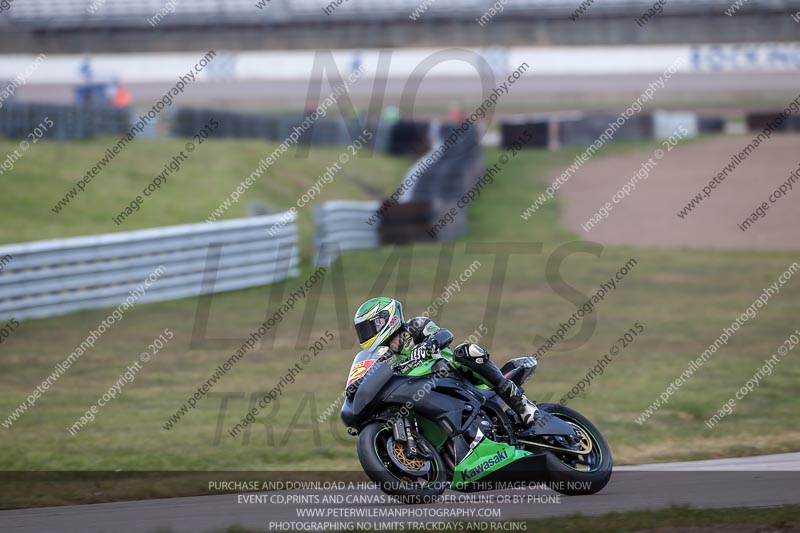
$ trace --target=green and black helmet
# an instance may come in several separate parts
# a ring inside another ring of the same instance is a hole
[[[370,298],[360,306],[354,316],[354,323],[359,343],[363,349],[384,345],[403,325],[402,305],[399,301],[386,297]]]

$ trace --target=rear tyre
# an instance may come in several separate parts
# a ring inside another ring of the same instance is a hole
[[[444,491],[447,481],[447,470],[444,462],[437,450],[421,435],[415,435],[417,447],[425,453],[426,458],[416,457],[410,458],[405,455],[402,443],[394,443],[392,430],[381,421],[369,423],[359,431],[357,449],[359,460],[368,477],[379,486],[384,493],[395,496],[405,503],[429,503],[437,500]]]
[[[612,475],[613,461],[610,449],[605,439],[595,425],[585,417],[571,408],[557,404],[539,404],[540,409],[555,416],[576,427],[583,433],[586,440],[591,443],[591,449],[586,455],[579,455],[548,450],[545,453],[547,457],[547,467],[552,489],[562,494],[569,495],[585,495],[597,493],[605,487]]]

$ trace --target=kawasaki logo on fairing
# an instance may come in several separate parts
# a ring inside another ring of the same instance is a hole
[[[499,464],[503,461],[508,458],[508,450],[503,450],[497,452],[497,453],[477,466],[465,471],[463,477],[467,479],[474,477],[486,471],[492,467]]]

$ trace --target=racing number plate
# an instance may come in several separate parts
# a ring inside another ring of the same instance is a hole
[[[367,360],[361,361],[354,364],[351,369],[347,383],[347,387],[352,383],[365,375],[368,370],[376,361],[376,359],[369,359]]]

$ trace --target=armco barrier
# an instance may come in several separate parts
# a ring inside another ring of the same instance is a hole
[[[0,274],[0,318],[26,319],[53,316],[79,310],[118,306],[153,273],[163,265],[155,280],[137,302],[162,301],[262,285],[299,275],[298,264],[297,229],[294,221],[284,226],[272,237],[266,230],[289,213],[208,223],[183,225],[116,233],[0,246],[0,257],[10,257]]]
[[[528,121],[512,121],[501,124],[501,147],[505,149],[510,149],[515,141],[516,143],[523,135],[530,136],[530,140],[525,143],[525,148],[548,148],[550,144],[550,132],[549,121],[545,120],[532,120]]]
[[[321,118],[312,122],[304,132],[299,128],[305,119],[302,115],[288,116],[279,116],[202,108],[181,108],[177,112],[172,125],[172,133],[177,136],[192,137],[205,125],[213,119],[217,121],[219,125],[212,135],[216,137],[233,138],[256,138],[279,142],[286,140],[296,129],[299,133],[298,145],[329,146],[347,146],[357,138],[365,128],[374,133],[369,144],[374,144],[377,138],[386,134],[378,135],[380,124],[368,121],[363,127],[357,120],[345,120],[338,118]]]
[[[315,241],[315,253],[314,262],[316,266],[329,266],[338,256],[341,251],[377,248],[380,244],[378,233],[379,225],[379,220],[376,213],[381,204],[377,202],[370,202],[339,200],[326,202],[316,205],[314,209]],[[370,220],[374,220],[373,224],[368,224]]]
[[[698,119],[698,126],[699,134],[720,134],[725,132],[726,122],[725,118],[720,116],[700,116]]]
[[[46,128],[45,138],[62,140],[87,138],[100,135],[110,135],[121,134],[130,129],[130,108],[121,108],[25,103],[13,102],[0,107],[0,135],[15,138],[26,138],[37,127],[42,128],[41,124],[49,117],[53,126]]]
[[[786,120],[778,120],[778,116],[782,111],[778,110],[773,112],[758,112],[748,113],[746,117],[746,123],[749,132],[759,132],[766,128],[769,123],[775,124],[775,131],[779,132],[796,131],[800,131],[800,116],[796,115],[790,115]]]
[[[571,112],[540,115],[526,118],[514,117],[501,124],[501,146],[508,149],[524,132],[533,137],[525,144],[526,148],[540,148],[587,147],[596,141],[608,131],[614,133],[610,136],[615,140],[666,139],[679,130],[685,132],[682,137],[691,138],[703,133],[722,133],[725,129],[725,121],[723,117],[705,116],[701,117],[693,112],[657,111],[651,113],[641,113],[626,119],[622,125],[611,129],[611,124],[618,121],[619,115],[594,112],[587,113]],[[773,115],[750,114],[747,119],[751,129],[762,123],[766,124],[765,118]],[[791,129],[791,125],[783,129]],[[787,124],[792,124],[790,119]]]
[[[619,124],[620,115],[604,114],[588,114],[572,120],[566,120],[558,124],[559,146],[565,147],[574,146],[583,147],[591,145],[608,130],[613,132],[613,140],[641,140],[654,138],[654,123],[652,114],[641,113],[626,119],[623,124],[615,129],[610,128],[610,124],[615,121]]]

